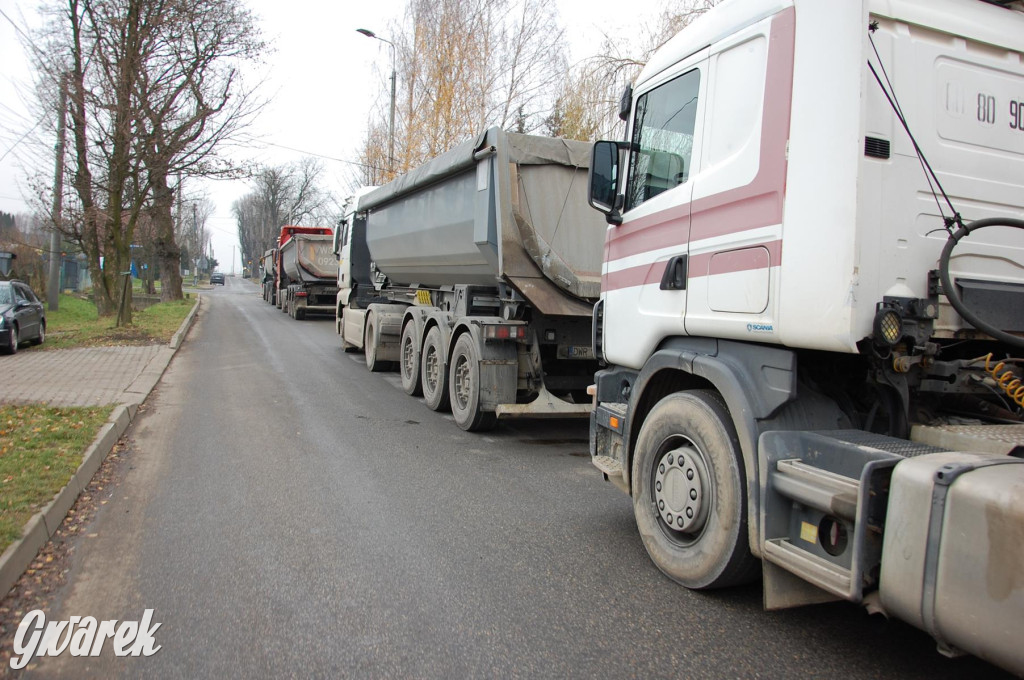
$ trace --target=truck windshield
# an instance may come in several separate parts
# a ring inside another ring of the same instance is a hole
[[[665,191],[686,182],[690,168],[701,72],[694,69],[640,96],[637,101],[633,131],[628,183],[626,191],[625,209],[628,210]]]

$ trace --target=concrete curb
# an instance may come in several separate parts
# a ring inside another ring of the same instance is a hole
[[[176,333],[172,337],[169,346],[171,350],[177,350],[181,344],[194,319],[200,307],[202,300],[202,295],[198,293],[196,303],[181,325]]]
[[[24,527],[22,537],[11,544],[0,556],[0,596],[6,595],[33,561],[40,550],[54,534],[79,496],[136,416],[138,409],[158,382],[184,339],[201,305],[201,296],[197,296],[196,303],[172,338],[170,345],[157,354],[123,393],[122,402],[115,407],[107,423],[102,426],[93,442],[84,452],[82,462],[69,481],[44,508],[31,517]]]

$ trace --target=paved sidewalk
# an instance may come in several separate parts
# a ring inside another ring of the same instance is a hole
[[[141,403],[156,381],[149,378],[155,374],[157,381],[175,351],[166,345],[136,346],[104,347],[24,352],[0,358],[0,403],[45,403],[52,406],[93,406],[113,404]]]

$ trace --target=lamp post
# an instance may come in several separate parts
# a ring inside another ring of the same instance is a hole
[[[388,44],[391,48],[391,73],[389,133],[389,165],[388,169],[393,178],[394,172],[394,130],[396,95],[396,77],[395,46],[391,41],[376,35],[373,31],[366,29],[360,28],[356,31],[363,35],[380,41]]]

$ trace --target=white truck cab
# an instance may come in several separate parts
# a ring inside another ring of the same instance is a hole
[[[594,350],[608,365],[596,377],[591,446],[594,464],[633,497],[636,519],[647,550],[661,571],[690,588],[723,587],[763,574],[766,607],[777,608],[841,598],[870,605],[928,630],[945,652],[968,651],[1021,674],[1024,650],[1016,641],[1024,612],[1024,586],[989,588],[976,577],[1020,562],[1018,542],[984,529],[995,522],[1015,535],[1024,530],[1024,485],[1024,292],[1024,13],[1018,4],[974,0],[901,0],[825,3],[812,0],[727,0],[693,22],[655,54],[623,99],[626,139],[595,144],[590,172],[590,203],[608,216],[601,296],[594,313]]]

